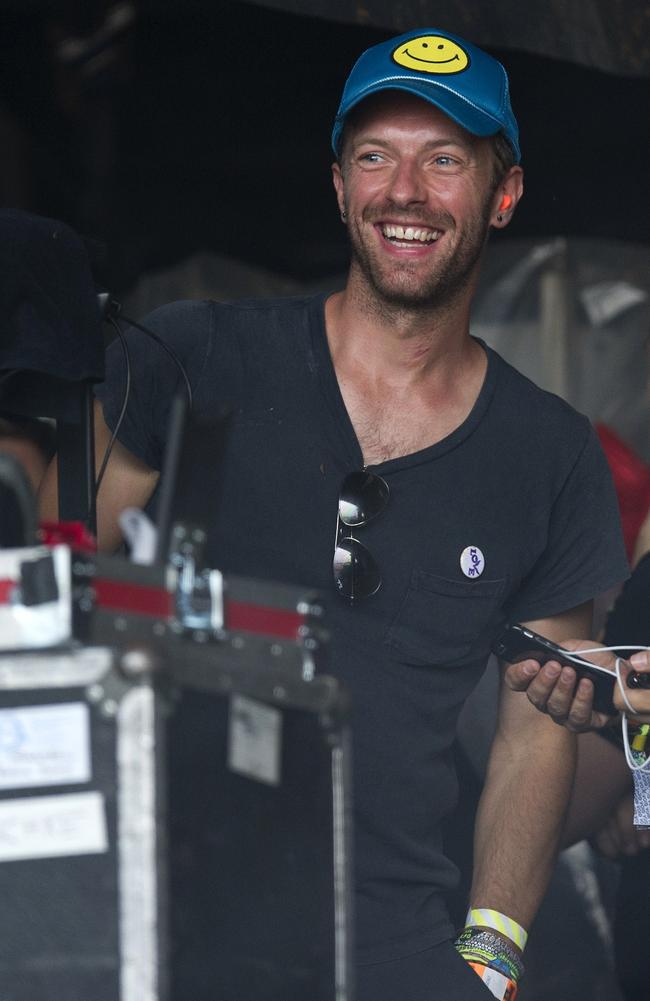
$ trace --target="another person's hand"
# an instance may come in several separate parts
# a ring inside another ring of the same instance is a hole
[[[634,827],[634,796],[633,791],[629,791],[619,802],[608,818],[604,825],[590,839],[594,848],[607,858],[616,859],[622,856],[633,856],[645,849],[650,848],[650,831]]]
[[[611,716],[593,709],[593,683],[587,679],[581,679],[576,687],[577,672],[571,667],[562,667],[558,662],[550,661],[543,666],[533,660],[526,660],[508,666],[505,675],[505,682],[512,690],[526,693],[529,700],[538,710],[550,716],[553,721],[576,733],[601,728],[609,722]],[[588,655],[588,659],[614,671],[615,656],[607,652]],[[568,650],[592,648],[599,645],[589,640],[571,640],[560,644]],[[648,696],[650,710],[650,690]]]
[[[614,695],[614,700],[616,707],[627,715],[629,720],[640,723],[650,723],[650,689],[636,688],[626,688],[626,695],[635,712],[631,712],[625,703],[617,684]],[[629,665],[623,664],[622,674],[625,679],[631,668],[643,674],[650,674],[650,651],[640,651],[630,658]]]

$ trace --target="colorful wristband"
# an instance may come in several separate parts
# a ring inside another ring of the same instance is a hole
[[[521,979],[524,973],[524,967],[520,953],[508,939],[493,930],[479,929],[473,927],[464,929],[458,936],[455,942],[456,950],[468,961],[476,961],[499,970],[505,974],[516,983]]]
[[[517,984],[518,980],[509,965],[504,959],[492,958],[481,950],[458,950],[460,955],[469,963],[476,963],[498,971],[508,979]]]
[[[517,985],[512,981],[498,971],[479,963],[469,962],[469,965],[482,980],[498,1001],[515,1001],[517,994]]]
[[[508,938],[523,951],[527,941],[528,935],[524,928],[512,919],[498,911],[486,908],[470,908],[465,923],[467,927],[477,927],[492,928]]]

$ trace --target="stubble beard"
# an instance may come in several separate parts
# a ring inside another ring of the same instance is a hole
[[[489,233],[490,204],[486,203],[481,215],[470,222],[461,233],[453,252],[433,259],[429,270],[423,274],[421,262],[379,261],[355,225],[347,224],[353,265],[364,279],[369,299],[375,298],[383,307],[406,311],[435,307],[445,307],[464,295],[473,282]],[[436,220],[426,219],[417,220],[410,216],[408,222],[419,222],[434,229],[438,225],[445,231],[445,237],[456,229],[453,219],[448,216]],[[383,217],[375,211],[372,215],[378,219]],[[373,224],[373,217],[362,220]]]

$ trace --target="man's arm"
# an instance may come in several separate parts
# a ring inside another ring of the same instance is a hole
[[[143,508],[154,491],[159,475],[157,471],[152,469],[131,453],[116,439],[97,497],[98,549],[104,552],[113,552],[123,540],[117,517],[123,509],[130,506]],[[58,520],[58,480],[56,457],[45,474],[39,493],[39,511],[42,520]],[[112,433],[104,421],[101,405],[96,401],[94,412],[96,472],[100,467]]]
[[[578,732],[601,728],[609,722],[607,715],[592,710],[593,689],[590,682],[583,679],[573,693],[575,677],[570,668],[565,668],[560,676],[539,667],[535,662],[527,661],[509,665],[505,676],[506,682],[513,691],[527,692],[529,700],[541,711],[549,713],[556,721]],[[647,606],[650,589],[650,512],[648,512],[637,538],[632,564],[633,574],[625,584],[607,620],[605,643],[642,644],[649,643],[647,627]],[[641,722],[650,722],[650,694],[636,689],[627,695],[638,710],[637,719]],[[650,657],[647,652],[640,652],[630,658],[634,670],[650,671]],[[615,657],[610,654],[588,656],[602,665],[614,670]],[[629,711],[616,685],[614,691],[615,706],[622,712]],[[581,644],[564,644],[577,650]],[[627,674],[629,667],[623,664],[623,675]]]
[[[470,898],[471,907],[497,910],[513,919],[525,928],[529,928],[543,897],[556,860],[574,776],[576,756],[576,735],[537,710],[522,693],[515,692],[502,684],[496,732],[476,822],[474,876]],[[590,602],[546,620],[525,623],[527,627],[561,644],[570,636],[589,636],[592,625],[592,606]]]

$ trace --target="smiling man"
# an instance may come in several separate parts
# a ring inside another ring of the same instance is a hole
[[[554,727],[540,727],[529,706],[504,688],[499,723],[476,832],[476,866],[467,927],[456,940],[456,950],[483,980],[470,983],[453,965],[440,920],[440,891],[449,876],[443,865],[429,882],[429,898],[409,884],[418,870],[413,859],[425,844],[413,835],[418,814],[423,835],[427,807],[439,817],[448,745],[441,737],[440,700],[460,698],[496,624],[506,618],[532,623],[536,631],[559,640],[591,632],[591,598],[626,573],[608,475],[588,424],[558,400],[540,392],[469,335],[470,308],[489,231],[507,225],[524,191],[517,126],[510,106],[507,77],[501,65],[460,38],[421,30],[372,48],[361,56],[347,82],[333,131],[333,178],[342,219],[348,227],[352,256],[347,286],[326,301],[327,336],[341,393],[366,465],[386,478],[408,524],[395,529],[394,545],[419,533],[423,550],[410,556],[412,572],[384,638],[404,673],[393,697],[431,699],[418,721],[397,708],[384,732],[396,760],[380,788],[384,802],[370,806],[376,816],[389,809],[386,791],[403,780],[407,789],[392,828],[392,852],[378,842],[390,825],[360,835],[360,998],[425,1000],[495,996],[512,999],[523,968],[521,950],[552,868],[573,772],[574,743]],[[407,765],[424,776],[428,727],[428,751],[439,755],[430,772],[430,799],[414,804],[417,784]],[[409,896],[420,909],[409,936],[403,906]],[[604,539],[607,553],[602,562],[595,549]],[[369,872],[383,853],[384,871]],[[378,670],[375,690],[386,681]]]
[[[437,306],[471,292],[496,205],[506,199],[511,213],[522,192],[522,171],[514,166],[507,177],[500,178],[495,202],[494,157],[490,143],[473,137],[443,114],[407,93],[390,92],[367,98],[348,127],[340,164],[334,165],[334,181],[342,214],[347,218],[354,259],[348,289],[355,296],[367,284],[384,300],[405,308]]]
[[[193,386],[195,414],[208,418],[227,400],[234,407],[217,513],[209,532],[209,557],[226,572],[288,580],[330,591],[331,670],[351,691],[353,706],[357,1001],[472,1001],[492,995],[512,1001],[523,968],[522,948],[554,863],[574,770],[575,736],[536,711],[522,694],[505,689],[476,832],[476,867],[467,926],[456,940],[443,900],[458,874],[444,854],[440,826],[459,794],[451,752],[459,710],[481,676],[495,637],[506,620],[518,621],[557,641],[590,635],[592,598],[627,575],[609,471],[588,421],[525,379],[470,333],[470,308],[488,232],[507,225],[524,190],[517,131],[503,66],[475,46],[438,29],[423,29],[375,46],[360,57],[346,84],[333,133],[335,191],[353,251],[349,276],[342,291],[288,300],[173,304],[154,313],[147,322],[182,356]],[[130,339],[132,386],[128,409],[97,500],[101,546],[111,550],[120,540],[117,517],[125,504],[147,504],[157,481],[178,373],[164,354],[155,365],[150,347],[135,333]],[[109,353],[107,381],[98,393],[98,457],[121,413],[124,378],[120,348]]]

